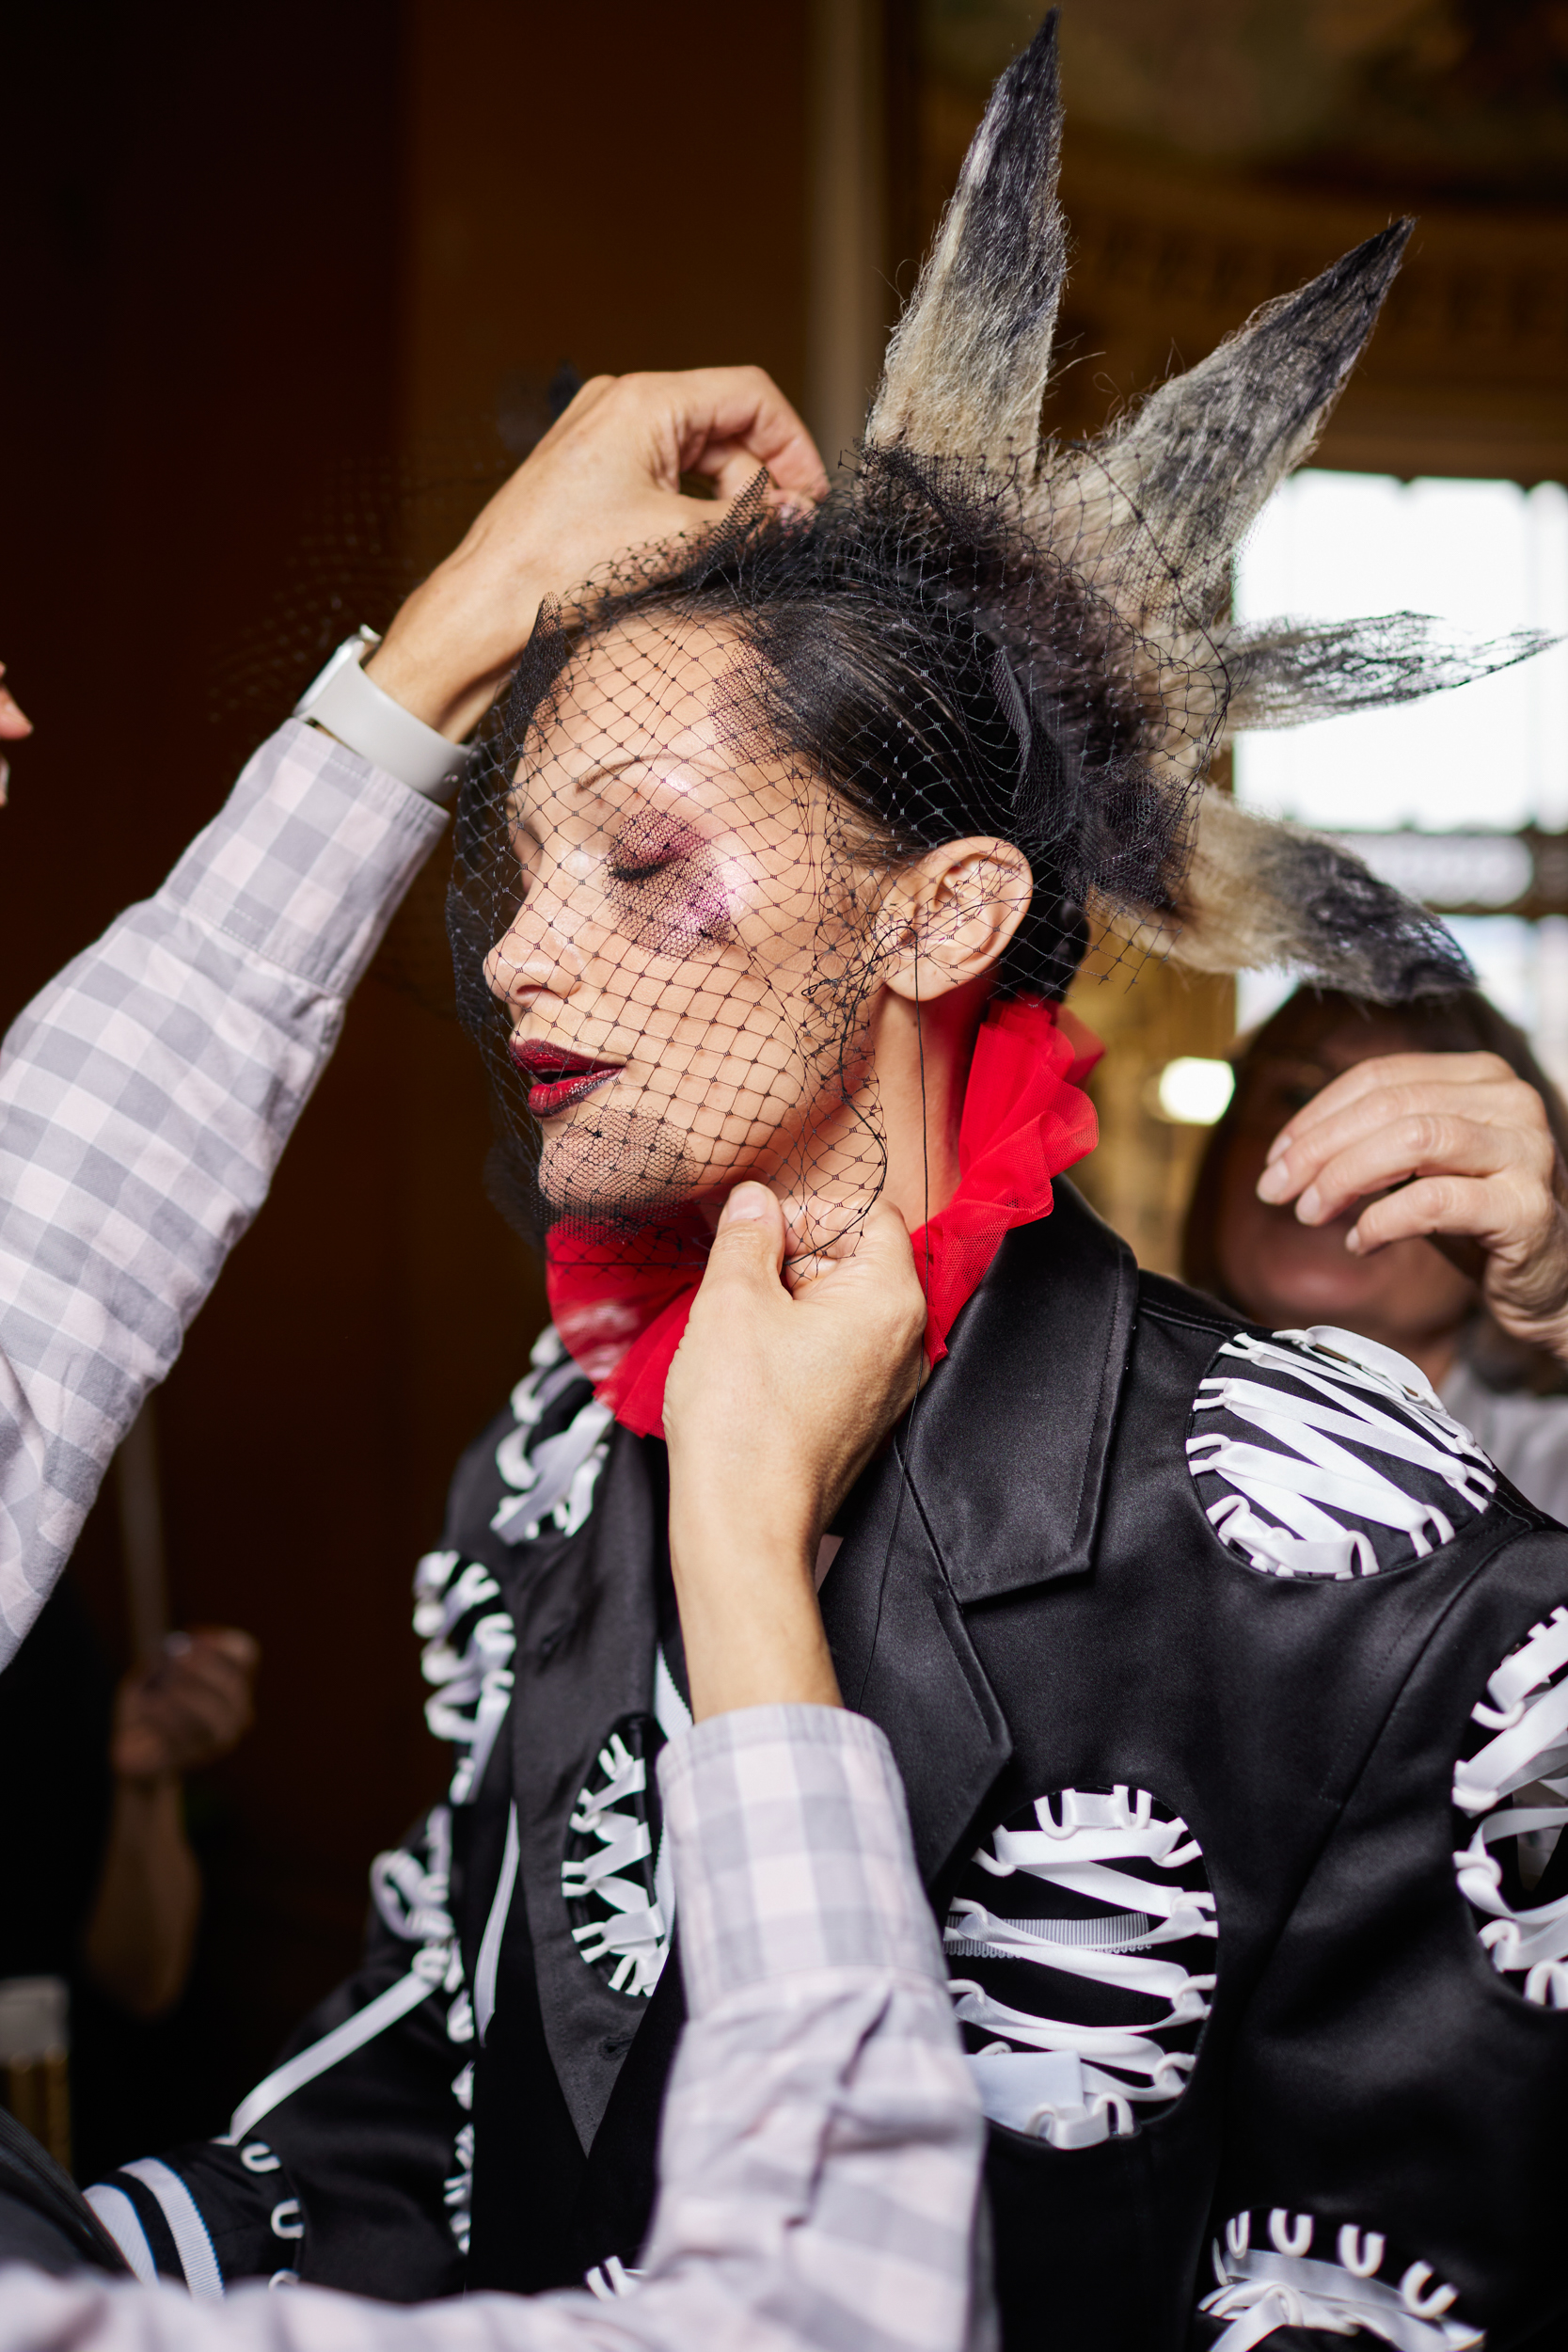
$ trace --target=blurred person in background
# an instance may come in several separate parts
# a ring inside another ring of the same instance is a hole
[[[7,1905],[0,1918],[0,1977],[82,1973],[131,2016],[150,2020],[173,2007],[187,1979],[201,1903],[200,1872],[184,1826],[183,1778],[230,1754],[250,1726],[258,1646],[250,1633],[229,1627],[171,1634],[160,1655],[126,1674],[112,1692],[82,1605],[68,1581],[58,1588],[17,1665],[0,1684],[0,1786],[33,1788],[33,1798],[11,1820],[8,1842],[29,1899]]]
[[[196,1805],[206,1830],[188,1827],[186,1780],[230,1754],[251,1724],[258,1645],[239,1628],[205,1628],[169,1635],[160,1651],[114,1682],[85,1605],[68,1575],[55,1589],[18,1658],[0,1680],[0,1788],[30,1793],[8,1812],[4,1850],[13,1899],[0,1908],[0,1983],[51,1978],[69,1990],[71,2154],[88,2173],[133,2150],[150,2112],[198,2125],[205,2116],[217,2021],[199,1988],[188,1998],[204,1901],[202,1849],[210,1844],[214,1798],[203,1789]]]
[[[1528,1499],[1561,1520],[1568,1509],[1568,1110],[1520,1031],[1476,990],[1387,1009],[1341,993],[1301,988],[1238,1050],[1233,1099],[1210,1138],[1194,1190],[1182,1241],[1184,1279],[1272,1329],[1338,1325],[1417,1363],[1447,1406]]]

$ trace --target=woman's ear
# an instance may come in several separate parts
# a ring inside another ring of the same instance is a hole
[[[1015,845],[997,838],[971,837],[943,844],[899,869],[889,882],[880,908],[882,956],[879,974],[884,985],[900,997],[928,1001],[992,972],[1030,906],[1035,880],[1027,858]]]

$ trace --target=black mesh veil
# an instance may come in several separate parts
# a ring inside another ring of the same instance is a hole
[[[1307,453],[1373,325],[1409,230],[1395,226],[1255,316],[1234,338],[1093,443],[1038,439],[1066,240],[1054,192],[1059,118],[1051,23],[999,83],[918,288],[893,341],[863,447],[847,479],[814,516],[776,513],[762,483],[709,537],[628,556],[544,615],[476,751],[460,804],[449,913],[461,1012],[486,1052],[500,1110],[502,1190],[515,1216],[625,1262],[631,1233],[649,1261],[682,1264],[703,1248],[689,1210],[743,1175],[760,1176],[800,1208],[802,1248],[845,1229],[879,1188],[885,1161],[876,1034],[883,982],[972,910],[1012,892],[1015,925],[991,976],[998,994],[1058,1000],[1083,959],[1091,926],[1204,970],[1278,962],[1385,1002],[1454,987],[1471,975],[1444,929],[1332,843],[1250,816],[1204,781],[1228,726],[1287,723],[1456,684],[1537,650],[1534,636],[1457,647],[1422,616],[1240,629],[1226,611],[1232,552],[1274,486]],[[942,915],[911,884],[927,854],[958,843],[963,878]]]
[[[1149,744],[1169,735],[1173,713],[1140,687],[1131,631],[1110,605],[1022,531],[1016,483],[979,465],[869,453],[852,480],[812,517],[780,516],[758,489],[709,538],[624,564],[562,611],[546,613],[480,746],[460,802],[449,912],[462,1016],[484,1050],[501,1107],[507,1197],[535,1232],[565,1216],[579,1232],[601,1225],[619,1248],[632,1224],[654,1235],[690,1173],[676,1120],[616,1103],[626,1081],[606,1083],[603,1113],[577,1112],[569,1172],[543,1162],[528,1101],[533,1073],[512,1058],[516,1001],[496,992],[498,940],[529,952],[527,894],[548,850],[528,833],[541,802],[562,817],[563,773],[605,759],[626,779],[592,847],[578,819],[578,880],[538,915],[546,957],[594,928],[596,1015],[578,1049],[608,1060],[689,995],[711,1031],[705,1057],[725,1065],[706,1107],[721,1156],[818,1194],[830,1161],[844,1195],[876,1189],[881,1138],[865,1020],[880,963],[904,937],[887,903],[887,878],[928,849],[994,835],[1022,850],[1034,881],[1026,910],[997,971],[1000,990],[1058,999],[1084,958],[1090,907],[1173,906],[1186,858],[1194,783],[1156,770]],[[1217,723],[1210,702],[1193,718],[1193,772],[1207,758]],[[682,762],[699,744],[706,791],[683,791]],[[746,1083],[752,1053],[769,1079]]]

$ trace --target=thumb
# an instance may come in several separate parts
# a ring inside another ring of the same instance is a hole
[[[773,1194],[759,1182],[745,1182],[733,1189],[721,1213],[700,1290],[706,1293],[733,1282],[778,1290],[785,1246],[785,1227],[782,1206]]]

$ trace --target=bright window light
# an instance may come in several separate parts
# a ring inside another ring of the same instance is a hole
[[[1229,1061],[1195,1057],[1180,1057],[1166,1063],[1158,1078],[1157,1096],[1161,1115],[1174,1123],[1212,1126],[1224,1115],[1234,1089],[1234,1073]]]
[[[1502,481],[1417,480],[1306,469],[1285,484],[1270,501],[1235,564],[1234,598],[1238,618],[1344,618],[1401,611],[1433,614],[1466,631],[1493,637],[1521,627],[1568,632],[1568,490],[1554,483],[1525,489]],[[1555,830],[1568,826],[1568,648],[1559,648],[1495,676],[1413,705],[1237,739],[1236,788],[1243,801],[1323,829],[1513,828],[1533,820]]]

